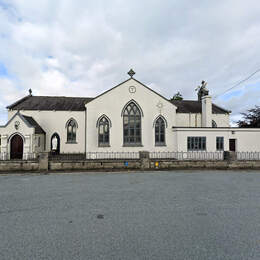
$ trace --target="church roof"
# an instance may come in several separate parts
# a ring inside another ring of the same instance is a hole
[[[9,106],[6,108],[13,110],[41,110],[50,111],[54,110],[59,111],[85,111],[85,104],[91,101],[96,98],[82,97],[75,97],[53,96],[36,96],[28,95]],[[177,113],[202,113],[202,108],[201,101],[187,100],[167,100],[177,107]],[[216,105],[212,103],[212,114],[226,114],[231,112]]]
[[[9,106],[6,108],[13,110],[44,110],[51,111],[49,110],[64,111],[84,111],[85,109],[85,104],[92,100],[94,98],[82,97],[75,97],[53,96],[36,96],[28,95]]]
[[[41,127],[32,117],[23,115],[19,112],[19,111],[15,113],[12,117],[6,124],[7,125],[1,126],[0,127],[0,128],[4,128],[10,124],[13,120],[15,117],[19,117],[29,128],[34,128],[35,130],[35,134],[46,134],[46,133]]]
[[[45,132],[37,122],[31,117],[23,115],[21,115],[27,122],[28,124],[34,128],[35,128],[35,134],[45,134]]]
[[[201,101],[187,100],[171,100],[171,101],[177,108],[176,112],[179,113],[202,113],[202,106]],[[212,113],[215,114],[226,114],[231,112],[229,111],[224,109],[212,103]]]

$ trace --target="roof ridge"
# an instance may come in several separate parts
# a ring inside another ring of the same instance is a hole
[[[194,100],[183,99],[181,100],[173,100],[169,99],[169,100],[174,102],[175,101],[182,102],[183,101],[196,102],[200,102],[202,101]]]
[[[40,95],[34,95],[30,97],[46,97],[61,98],[96,98],[94,97],[87,97],[73,96],[52,96],[46,95],[48,96]]]
[[[85,109],[85,104],[92,101],[95,98],[87,97],[76,97],[56,96],[27,96],[23,98],[12,104],[7,107],[8,109],[19,110],[51,110],[72,111],[84,111]]]

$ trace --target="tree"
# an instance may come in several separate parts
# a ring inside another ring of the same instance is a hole
[[[250,128],[256,127],[260,127],[260,106],[254,106],[256,107],[248,110],[247,111],[247,112],[240,114],[243,116],[242,120],[237,121],[238,126],[241,127],[246,127]]]
[[[183,100],[182,94],[179,92],[178,92],[171,98],[171,102],[173,100]]]

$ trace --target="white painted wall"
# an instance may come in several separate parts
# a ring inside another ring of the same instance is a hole
[[[33,152],[40,153],[38,152],[43,152],[44,150],[45,143],[44,145],[45,138],[44,135],[36,134],[34,135],[33,135],[32,139],[33,143],[32,150],[33,148]]]
[[[201,114],[199,113],[177,113],[176,116],[176,126],[179,127],[202,127]],[[218,127],[228,127],[230,126],[229,121],[229,114],[214,114],[213,112],[212,116],[212,120],[216,120],[214,121],[216,122]]]
[[[211,96],[203,96],[201,100],[202,108],[202,127],[212,127],[212,105]]]
[[[155,151],[174,150],[176,146],[174,136],[171,128],[176,124],[176,107],[168,101],[158,95],[133,79],[131,79],[86,104],[87,114],[86,121],[87,119],[87,137],[86,141],[87,151],[95,152],[110,151],[116,152],[141,151],[143,150],[148,151]],[[142,118],[142,147],[123,147],[123,120],[121,113],[124,106],[132,99],[136,101],[142,109],[144,115]],[[110,129],[110,147],[98,147],[98,129],[96,125],[98,118],[104,114],[112,121],[112,126]],[[155,147],[155,140],[153,124],[154,120],[161,114],[167,120],[168,126],[166,129],[166,146],[162,147]],[[130,86],[136,86],[136,93],[130,93],[129,91]],[[163,107],[160,109],[157,104],[162,104]]]
[[[1,153],[11,154],[10,153],[10,146],[11,136],[16,134],[17,133],[22,137],[24,141],[23,146],[24,144],[23,151],[24,155],[28,153],[32,153],[33,151],[33,145],[34,128],[32,128],[28,127],[22,119],[17,115],[9,122],[10,123],[6,126],[1,126],[0,128],[1,142]],[[18,131],[15,129],[14,124],[17,120],[18,121],[20,122]]]
[[[176,113],[176,126],[179,127],[201,127],[201,114],[197,113]]]
[[[36,122],[41,126],[46,133],[46,151],[50,151],[51,136],[56,132],[60,135],[60,153],[85,153],[85,111],[34,111],[22,110],[20,114],[33,117]],[[67,122],[70,118],[74,118],[78,123],[78,127],[76,137],[76,144],[67,143],[67,130],[65,126]],[[18,111],[8,111],[8,117],[10,118]]]
[[[206,136],[206,146],[208,152],[216,152],[216,137],[224,137],[224,150],[227,151],[229,150],[229,139],[236,139],[236,151],[241,152],[249,152],[256,151],[260,152],[260,129],[234,128],[191,128],[193,129],[185,128],[173,128],[174,135],[177,140],[177,150],[185,152],[187,151],[187,137],[192,136]]]
[[[212,113],[212,121],[213,119],[216,123],[218,128],[219,127],[230,127],[230,118],[229,114],[216,114]]]
[[[234,133],[230,133],[229,138],[237,139],[236,140],[236,147],[237,151],[249,152],[253,152],[256,151],[260,152],[260,129],[253,128],[251,129],[243,129],[239,128],[241,129],[234,129],[233,132]]]

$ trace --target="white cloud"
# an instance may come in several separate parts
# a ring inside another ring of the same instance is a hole
[[[56,1],[46,0],[10,0],[8,5],[0,5],[0,61],[6,65],[9,75],[7,81],[12,85],[11,92],[7,93],[1,89],[0,103],[5,106],[20,96],[26,95],[29,88],[33,88],[33,93],[39,95],[65,95],[94,96],[112,87],[127,78],[126,72],[132,67],[137,71],[136,78],[154,88],[167,97],[170,97],[179,90],[187,100],[196,98],[195,87],[204,79],[208,81],[208,88],[213,96],[222,92],[236,82],[245,77],[260,67],[260,54],[258,50],[260,45],[260,20],[259,16],[260,6],[259,1],[253,0],[249,3],[241,0],[229,0],[213,2],[205,1],[176,1],[170,0],[161,2],[156,0],[133,1],[126,3],[118,0],[112,1],[86,1],[80,0],[76,2],[71,0]],[[245,109],[259,103],[260,88],[253,90],[247,90],[242,97],[235,97],[231,100],[225,101],[222,96],[215,100],[218,104],[234,111],[234,119]],[[249,82],[255,82],[260,85],[260,76],[256,76]]]
[[[14,102],[24,96],[24,93],[21,93],[24,91],[19,91],[16,87],[14,83],[10,80],[5,78],[0,78],[0,94],[1,92],[0,101],[0,125],[5,124],[7,119],[6,106]]]

